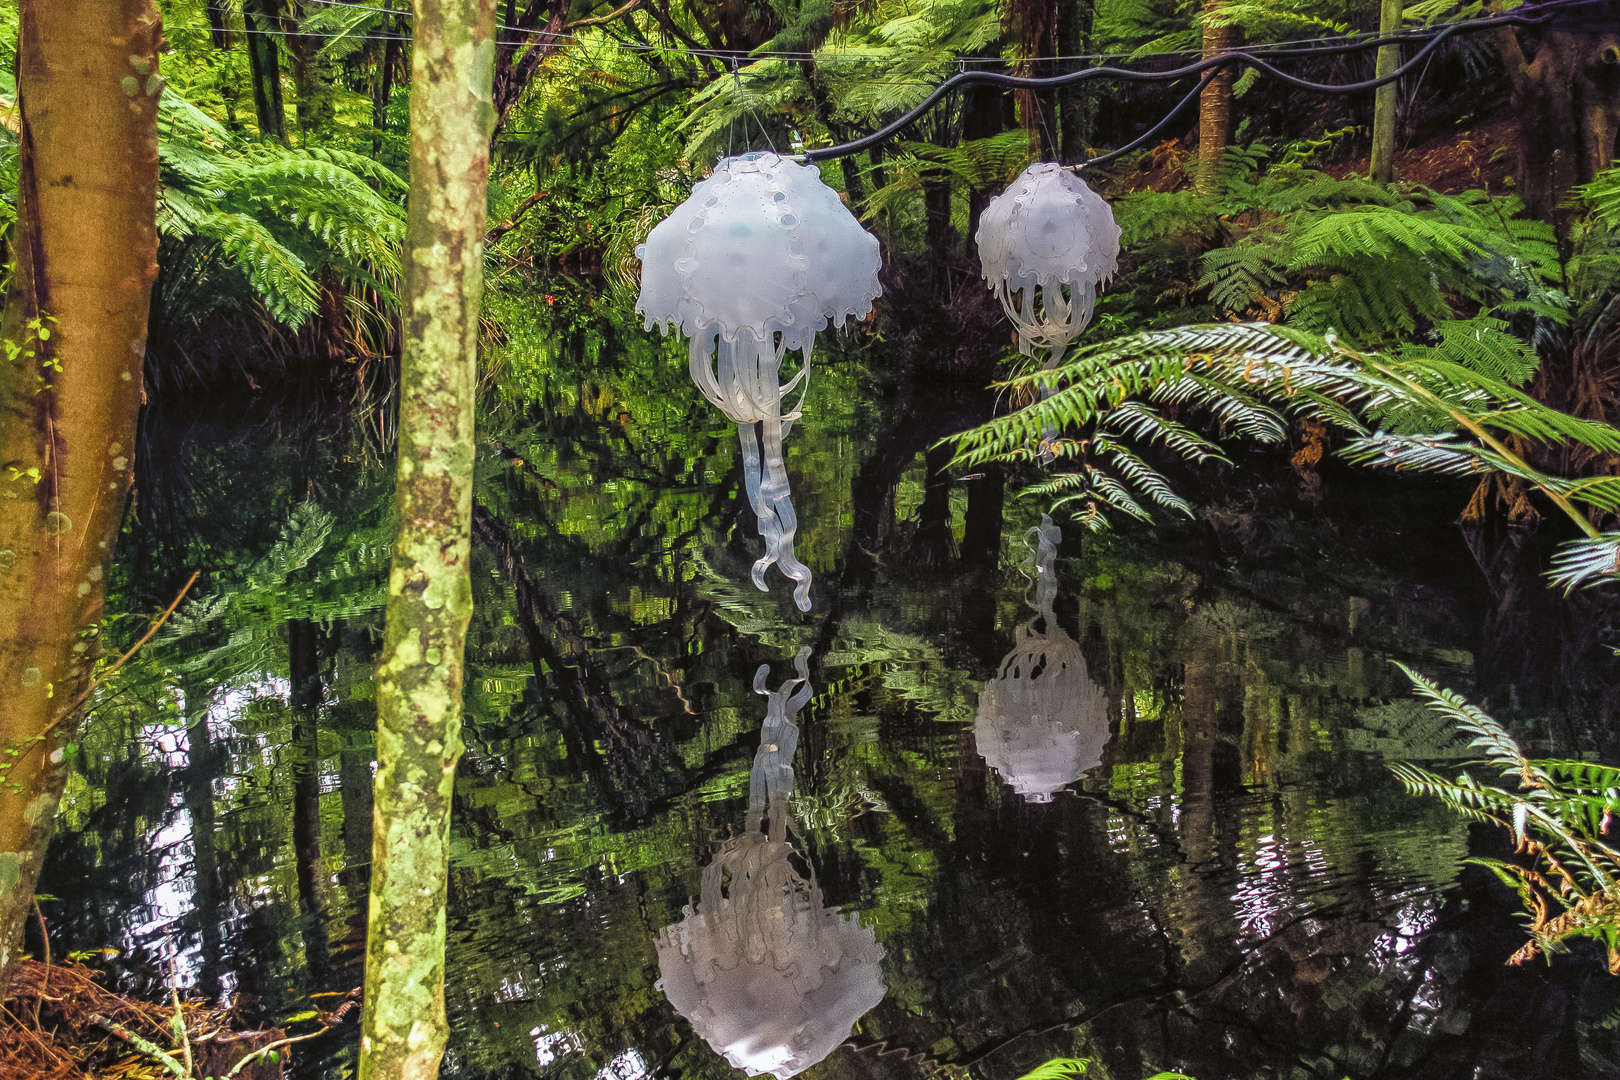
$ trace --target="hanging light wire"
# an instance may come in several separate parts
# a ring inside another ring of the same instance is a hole
[[[1167,82],[1198,75],[1200,83],[1151,129],[1123,147],[1080,163],[1077,168],[1095,167],[1110,162],[1140,147],[1161,131],[1179,113],[1194,100],[1221,69],[1240,65],[1253,69],[1258,74],[1306,92],[1339,95],[1363,92],[1395,82],[1428,58],[1448,38],[1459,33],[1503,25],[1537,25],[1550,21],[1563,9],[1599,3],[1606,0],[1559,0],[1535,7],[1536,14],[1507,13],[1450,24],[1429,36],[1427,43],[1393,71],[1382,77],[1342,84],[1313,82],[1285,73],[1261,58],[1254,50],[1229,50],[1179,68],[1154,73],[1108,67],[1093,67],[1061,75],[1042,77],[1014,76],[998,72],[968,71],[948,78],[910,111],[875,132],[847,143],[805,151],[793,158],[808,163],[837,159],[877,147],[912,124],[948,94],[965,86],[984,85],[1023,89],[1043,89],[1067,86],[1094,79],[1142,82]],[[1393,41],[1384,38],[1308,52],[1312,54],[1341,53],[1376,47]],[[1410,40],[1411,35],[1403,35],[1399,40]]]
[[[1245,56],[1327,56],[1397,44],[1407,44],[1429,40],[1438,35],[1509,24],[1533,25],[1548,21],[1557,10],[1606,2],[1602,0],[1553,0],[1527,7],[1539,14],[1525,14],[1525,9],[1459,21],[1438,29],[1416,28],[1381,37],[1364,37],[1360,34],[1335,35],[1256,45],[1243,51]],[[857,63],[894,64],[893,57],[845,55],[823,51],[693,49],[675,46],[667,47],[612,39],[617,46],[627,51],[675,53],[725,60],[806,59],[828,64]],[[1135,61],[1168,56],[1201,56],[1202,49],[1192,48],[1149,53],[1131,52],[1070,54],[1037,58],[1043,62],[1082,61]],[[413,17],[413,11],[364,4],[349,0],[308,0],[326,6]],[[579,40],[581,35],[496,23],[497,29],[538,37]],[[1008,63],[1002,57],[951,57],[936,62],[963,65]],[[287,36],[300,36],[287,31],[256,31]],[[332,34],[303,36],[358,37],[362,35]]]
[[[1199,83],[1147,131],[1124,146],[1081,163],[1076,168],[1098,167],[1136,150],[1163,131],[1200,94],[1217,72],[1232,66],[1248,67],[1259,75],[1309,93],[1344,95],[1371,90],[1398,80],[1431,57],[1440,44],[1454,35],[1507,25],[1535,26],[1549,22],[1565,10],[1607,2],[1603,0],[1551,0],[1512,11],[1453,22],[1443,27],[1406,30],[1382,37],[1337,36],[1231,50],[1176,68],[1160,71],[1140,71],[1104,65],[1052,76],[1014,76],[1003,72],[966,69],[969,63],[1006,63],[1002,58],[942,58],[934,63],[956,63],[960,72],[937,84],[921,79],[909,85],[933,85],[935,89],[911,110],[873,133],[847,143],[804,151],[790,157],[804,163],[833,160],[872,149],[897,135],[955,90],[978,84],[1018,89],[1049,89],[1100,79],[1134,82],[1173,82],[1196,75]],[[1343,84],[1319,83],[1289,75],[1262,58],[1305,58],[1336,55],[1420,42],[1426,42],[1413,56],[1384,77]],[[693,49],[650,45],[609,38],[617,48],[629,51],[680,54],[728,61],[739,84],[738,60],[810,59],[822,64],[861,63],[896,63],[893,58],[794,51]],[[1197,49],[1148,54],[1092,54],[1039,58],[1044,62],[1079,60],[1138,60],[1150,57],[1200,55]],[[246,29],[232,32],[282,37],[349,37],[366,40],[409,40],[409,35],[335,34],[303,35],[288,31]],[[311,0],[325,6],[412,17],[414,12],[341,0]],[[580,35],[498,24],[497,29],[564,42],[582,42]]]

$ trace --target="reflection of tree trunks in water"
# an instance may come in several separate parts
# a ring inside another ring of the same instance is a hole
[[[588,763],[603,778],[604,794],[621,799],[634,817],[644,813],[660,778],[680,777],[685,771],[666,744],[645,726],[621,713],[605,677],[590,658],[588,642],[571,619],[557,610],[537,585],[504,525],[484,505],[474,502],[473,530],[499,564],[505,578],[513,585],[518,619],[528,646],[537,681],[545,685],[547,672],[565,707],[563,733],[569,756]],[[553,637],[562,644],[560,649],[552,644]]]
[[[1183,860],[1184,917],[1179,921],[1179,950],[1186,969],[1182,981],[1197,985],[1215,981],[1224,958],[1211,951],[1211,944],[1229,939],[1222,931],[1230,920],[1230,902],[1219,886],[1208,879],[1218,870],[1215,830],[1215,754],[1219,730],[1217,670],[1214,644],[1200,641],[1185,662],[1182,712],[1180,844]]]
[[[1555,739],[1554,752],[1562,755],[1597,750],[1605,760],[1620,753],[1620,661],[1610,648],[1620,619],[1620,603],[1611,587],[1579,591],[1566,597],[1548,585],[1544,573],[1556,548],[1551,528],[1517,523],[1514,515],[1489,508],[1480,520],[1465,512],[1463,531],[1490,592],[1475,670],[1479,678],[1478,703],[1508,720],[1508,710],[1560,715],[1566,722],[1551,725],[1543,733]],[[1580,731],[1569,727],[1570,719],[1580,724]]]
[[[1242,768],[1247,785],[1273,788],[1277,785],[1274,770],[1278,748],[1278,733],[1273,724],[1271,690],[1266,673],[1250,649],[1245,645],[1243,701]]]
[[[964,534],[961,549],[961,559],[964,565],[994,567],[998,564],[1001,551],[1005,493],[1005,473],[999,465],[985,465],[979,478],[967,482],[967,499]]]
[[[192,902],[201,943],[201,961],[196,988],[208,998],[218,998],[223,967],[223,899],[215,841],[215,819],[212,782],[219,770],[221,749],[212,742],[208,725],[208,693],[206,688],[188,680],[183,689],[186,711],[187,762],[182,781],[182,805],[189,819],[192,837]]]
[[[930,447],[925,456],[924,497],[918,512],[918,523],[912,542],[912,552],[917,565],[929,568],[945,568],[956,562],[957,552],[950,520],[950,498],[951,480],[947,466],[953,456],[951,446]]]
[[[319,798],[320,794],[319,709],[323,694],[320,666],[323,636],[310,620],[296,619],[287,622],[290,678],[289,702],[294,718],[291,752],[294,780],[293,835],[303,940],[311,979],[314,986],[324,990],[329,958],[324,916],[324,887],[321,860]]]

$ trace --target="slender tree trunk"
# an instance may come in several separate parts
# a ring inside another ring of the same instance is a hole
[[[1098,98],[1098,92],[1094,83],[1079,83],[1057,91],[1059,114],[1060,160],[1067,164],[1079,163],[1089,157],[1088,148],[1093,139]],[[1093,33],[1096,5],[1095,0],[1073,0],[1063,6],[1060,14],[1058,32],[1058,50],[1059,54],[1082,55],[1090,50]],[[1056,73],[1077,70],[1080,62],[1067,62]]]
[[[1198,182],[1200,190],[1207,190],[1212,186],[1233,131],[1232,110],[1232,93],[1237,71],[1230,66],[1220,70],[1205,86],[1200,96]],[[1222,0],[1205,0],[1204,14],[1207,21],[1203,34],[1202,55],[1207,58],[1237,47],[1241,39],[1241,30],[1234,25],[1210,25],[1209,21],[1218,21]]]
[[[87,689],[103,610],[105,574],[130,484],[151,285],[156,275],[157,115],[161,21],[154,0],[21,0],[19,47],[20,133],[15,265],[0,336],[23,353],[0,362],[0,748],[0,989],[9,973],[66,779],[75,716],[65,714]],[[48,341],[30,327],[43,319]]]
[[[380,155],[387,128],[387,110],[392,95],[394,72],[398,63],[400,43],[397,39],[400,33],[395,27],[394,20],[390,18],[384,21],[384,31],[388,38],[383,44],[382,59],[375,77],[373,100],[373,152]]]
[[[1369,172],[1375,182],[1387,184],[1393,182],[1398,96],[1397,83],[1392,82],[1376,90]],[[1379,37],[1390,37],[1401,28],[1403,0],[1381,0]],[[1384,78],[1399,68],[1401,53],[1399,44],[1379,47],[1376,62],[1375,74],[1377,78]]]
[[[281,88],[276,19],[264,0],[244,0],[243,15],[257,123],[261,136],[286,141],[285,112]]]
[[[229,27],[225,5],[219,0],[208,0],[205,6],[207,20],[209,24],[212,43],[218,49],[229,49],[233,43],[233,35]]]
[[[377,674],[378,748],[366,971],[360,1066],[360,1080],[433,1080],[448,1036],[444,991],[448,835],[456,764],[462,749],[460,729],[465,636],[473,605],[469,568],[476,360],[490,135],[493,129],[494,0],[414,0],[410,111],[410,190],[407,228],[394,553],[387,600],[385,642]]]
[[[331,65],[319,55],[322,39],[304,34],[300,31],[301,5],[298,0],[289,0],[280,17],[279,28],[284,32],[280,40],[285,43],[291,61],[297,108],[296,119],[302,142],[307,145],[311,133],[319,133],[329,128],[335,121],[335,89]]]

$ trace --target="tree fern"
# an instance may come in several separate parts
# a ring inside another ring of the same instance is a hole
[[[1527,360],[1509,350],[1473,366],[1439,357],[1443,349],[1395,350],[1389,355],[1355,350],[1337,338],[1268,323],[1195,326],[1144,332],[1074,350],[1052,371],[1029,371],[1002,384],[1041,400],[956,437],[958,460],[970,466],[992,461],[1034,461],[1042,448],[1054,449],[1058,458],[1082,457],[1089,465],[1111,465],[1119,476],[1098,472],[1112,483],[1129,482],[1152,503],[1176,509],[1155,486],[1163,479],[1099,458],[1104,446],[1123,449],[1120,438],[1159,442],[1197,461],[1219,454],[1206,439],[1163,427],[1151,403],[1190,405],[1226,432],[1264,443],[1278,443],[1286,433],[1288,412],[1332,425],[1351,436],[1340,453],[1353,463],[1405,471],[1462,475],[1509,474],[1537,488],[1591,538],[1555,564],[1554,581],[1566,587],[1618,579],[1611,538],[1590,524],[1589,514],[1620,514],[1620,477],[1560,477],[1535,468],[1514,447],[1518,440],[1550,446],[1575,445],[1600,453],[1620,453],[1620,429],[1571,416],[1541,404],[1499,375],[1521,376]],[[1106,501],[1136,515],[1103,480],[1077,474]],[[1057,493],[1037,485],[1032,494]]]
[[[1620,852],[1606,840],[1612,817],[1620,807],[1620,769],[1578,761],[1530,759],[1502,726],[1463,698],[1404,668],[1429,708],[1472,739],[1469,745],[1485,754],[1484,767],[1496,769],[1513,787],[1484,784],[1465,771],[1453,780],[1407,762],[1393,763],[1390,767],[1410,792],[1440,799],[1465,817],[1510,830],[1518,852],[1529,856],[1529,865],[1488,859],[1469,860],[1488,867],[1519,894],[1529,915],[1529,940],[1510,960],[1515,964],[1564,949],[1572,938],[1587,937],[1607,946],[1611,973],[1620,973]]]
[[[290,149],[273,142],[251,143],[239,138],[171,91],[163,93],[159,145],[162,184],[158,220],[162,234],[173,239],[203,238],[216,244],[241,271],[273,317],[296,328],[318,310],[319,276],[330,268],[343,282],[375,288],[385,299],[394,295],[404,228],[403,181],[383,166],[362,155],[335,148]]]

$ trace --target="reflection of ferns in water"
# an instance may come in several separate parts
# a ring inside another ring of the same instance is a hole
[[[1459,740],[1451,719],[1414,701],[1403,700],[1360,709],[1355,713],[1358,726],[1346,729],[1344,735],[1346,746],[1353,750],[1379,754],[1387,760],[1438,760],[1472,756],[1470,748]]]
[[[1620,808],[1620,768],[1579,761],[1528,758],[1500,724],[1460,697],[1407,670],[1430,710],[1461,732],[1474,736],[1469,745],[1486,753],[1484,764],[1514,781],[1512,789],[1482,784],[1465,771],[1452,780],[1402,761],[1390,766],[1411,793],[1436,797],[1465,817],[1509,829],[1518,853],[1530,856],[1527,864],[1484,858],[1468,860],[1488,868],[1518,893],[1529,916],[1529,939],[1509,961],[1520,965],[1540,955],[1563,951],[1572,938],[1591,938],[1607,946],[1609,972],[1620,975],[1620,853],[1607,840],[1614,811]]]
[[[236,580],[190,600],[177,611],[154,643],[160,646],[191,642],[183,658],[176,661],[178,670],[204,672],[223,681],[253,672],[271,670],[285,647],[285,621],[304,618],[326,624],[377,610],[384,602],[387,570],[392,551],[378,531],[360,530],[347,534],[338,550],[329,551],[335,516],[308,500],[294,508],[273,547]],[[329,553],[320,574],[308,574],[312,562],[325,551]],[[200,644],[223,629],[225,637],[212,646]],[[299,584],[299,577],[313,577],[307,584]]]

